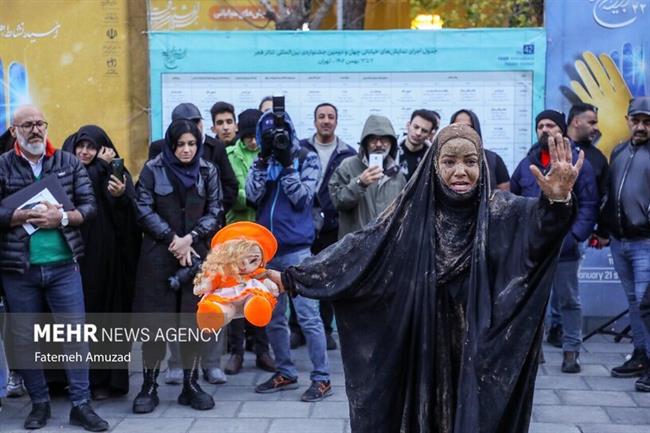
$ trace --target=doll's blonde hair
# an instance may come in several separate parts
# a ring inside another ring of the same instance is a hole
[[[217,245],[210,251],[202,265],[201,270],[196,276],[194,282],[195,286],[200,285],[205,278],[211,278],[216,275],[220,275],[226,277],[233,277],[243,282],[241,275],[239,275],[239,267],[242,256],[248,253],[254,248],[258,249],[262,256],[262,262],[261,266],[264,266],[263,250],[257,241],[245,239],[232,239]]]

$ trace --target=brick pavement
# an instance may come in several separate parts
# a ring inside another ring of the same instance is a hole
[[[138,432],[177,433],[349,433],[347,400],[345,395],[342,365],[339,351],[329,352],[335,394],[321,403],[304,403],[299,401],[299,397],[309,384],[308,373],[310,365],[306,350],[302,348],[295,352],[296,363],[301,373],[301,389],[279,393],[262,395],[253,393],[253,386],[269,377],[268,373],[254,369],[254,356],[248,352],[244,370],[238,376],[230,376],[227,385],[201,385],[215,397],[216,407],[211,411],[199,412],[178,405],[175,401],[181,386],[161,384],[159,391],[162,403],[152,414],[136,415],[131,413],[131,403],[141,384],[141,374],[135,371],[132,376],[132,390],[128,397],[93,403],[98,412],[109,421],[113,432],[124,433]],[[585,344],[581,358],[584,371],[577,375],[568,375],[560,373],[561,351],[545,344],[546,363],[540,367],[536,388],[531,433],[650,433],[650,394],[634,392],[634,379],[617,379],[609,377],[609,369],[623,361],[625,354],[632,350],[629,343],[612,343],[611,337],[597,336]],[[27,397],[18,399],[3,399],[4,409],[0,414],[0,432],[23,432],[22,423],[30,407]],[[65,396],[53,399],[53,417],[41,432],[82,432],[81,428],[69,426],[67,422],[69,404]]]

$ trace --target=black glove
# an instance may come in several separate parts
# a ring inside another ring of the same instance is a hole
[[[286,168],[290,167],[292,164],[291,151],[289,148],[280,150],[275,148],[273,150],[273,156],[277,162]]]

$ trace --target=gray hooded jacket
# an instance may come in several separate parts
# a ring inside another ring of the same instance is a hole
[[[383,116],[371,115],[365,122],[361,137],[358,155],[352,156],[343,161],[340,166],[336,169],[329,182],[329,191],[332,202],[339,213],[339,240],[346,234],[360,229],[373,220],[395,199],[406,183],[406,178],[400,171],[395,161],[397,150],[397,142],[395,132],[389,119]],[[388,155],[384,161],[384,176],[378,181],[366,187],[359,182],[360,175],[368,168],[368,158],[367,139],[369,135],[386,136],[392,137],[392,144]]]

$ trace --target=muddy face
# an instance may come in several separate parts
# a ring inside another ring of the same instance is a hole
[[[457,193],[462,194],[469,192],[476,186],[480,174],[479,165],[479,155],[476,146],[470,141],[463,138],[454,138],[445,143],[442,147],[439,154],[438,160],[439,176],[448,188]]]

